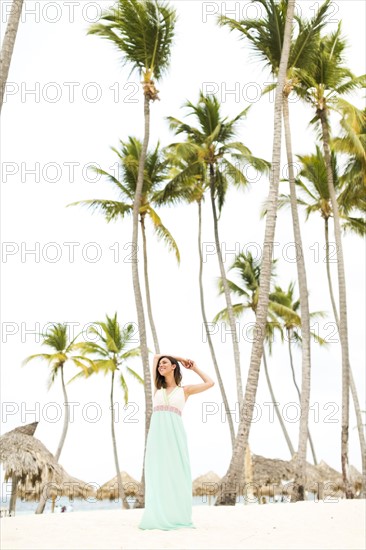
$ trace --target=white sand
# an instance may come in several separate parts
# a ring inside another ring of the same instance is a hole
[[[365,548],[365,500],[342,500],[337,503],[313,502],[300,502],[295,504],[237,505],[233,507],[194,506],[192,518],[197,529],[186,528],[172,531],[149,530],[145,532],[137,528],[143,510],[118,510],[37,515],[24,515],[1,519],[1,550],[44,550],[77,550],[164,549],[205,549],[209,550],[224,549],[307,549],[355,550]]]

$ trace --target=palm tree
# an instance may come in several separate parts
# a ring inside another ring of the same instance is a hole
[[[106,10],[99,23],[90,27],[89,34],[94,34],[110,40],[121,53],[123,63],[131,65],[132,71],[136,70],[142,78],[144,98],[144,138],[139,163],[138,173],[133,208],[133,220],[132,245],[135,252],[135,256],[132,262],[132,275],[138,322],[145,386],[144,384],[146,406],[145,417],[145,449],[152,411],[152,393],[145,320],[141,290],[139,280],[137,256],[138,244],[138,220],[142,196],[145,161],[147,153],[150,133],[150,102],[159,99],[153,78],[158,81],[168,69],[170,58],[176,20],[176,11],[168,5],[158,0],[141,0],[137,2],[133,0],[119,0],[110,9]],[[142,492],[138,500],[142,505],[144,497]],[[144,487],[144,470],[141,482],[142,491]]]
[[[51,388],[58,376],[60,376],[64,400],[64,420],[63,429],[55,456],[56,461],[58,461],[62,451],[66,437],[69,425],[69,405],[64,376],[64,365],[68,360],[84,372],[88,369],[92,369],[92,362],[88,357],[74,353],[80,349],[80,343],[76,343],[77,336],[70,342],[69,337],[67,324],[56,323],[51,326],[46,334],[42,334],[43,340],[41,345],[46,346],[51,349],[51,353],[40,353],[29,356],[22,363],[23,366],[34,360],[40,359],[47,362],[51,370],[48,381],[48,389]],[[37,514],[43,513],[46,503],[46,498],[42,497],[36,511]]]
[[[268,162],[253,156],[251,152],[245,145],[238,141],[232,141],[236,135],[238,123],[248,113],[248,108],[239,113],[236,117],[230,120],[223,118],[220,109],[220,104],[216,97],[212,95],[205,96],[201,91],[197,106],[188,101],[184,106],[189,109],[189,115],[193,115],[198,123],[198,127],[191,126],[174,117],[169,117],[170,127],[178,134],[186,134],[188,142],[184,144],[175,144],[176,151],[188,149],[196,152],[196,164],[201,165],[209,187],[214,226],[214,236],[221,277],[222,277],[227,308],[233,348],[237,388],[238,403],[242,404],[243,394],[238,339],[229,288],[227,282],[219,235],[217,205],[220,213],[224,203],[227,189],[230,183],[240,187],[249,184],[240,167],[232,161],[241,162],[240,166],[251,165],[261,172],[268,170]],[[194,168],[190,167],[189,176]]]
[[[312,19],[304,22],[300,17],[296,17],[298,28],[297,36],[292,40],[290,50],[285,84],[283,88],[283,116],[289,176],[292,220],[294,237],[296,244],[296,261],[300,294],[303,343],[302,350],[302,370],[301,415],[300,419],[298,452],[295,458],[296,462],[295,489],[292,500],[303,500],[305,492],[306,460],[306,452],[310,398],[311,358],[309,308],[306,269],[297,207],[295,179],[294,172],[288,98],[294,86],[294,71],[308,66],[314,56],[314,39],[319,33],[324,24],[330,0],[326,0]],[[220,25],[227,25],[232,30],[239,30],[241,34],[248,39],[256,55],[269,66],[273,76],[278,78],[281,56],[281,46],[283,42],[288,0],[282,0],[278,2],[263,0],[255,0],[261,5],[265,17],[254,20],[237,21],[224,16],[219,19]]]
[[[246,254],[243,252],[237,255],[233,263],[229,269],[235,269],[240,277],[240,283],[236,283],[232,280],[228,280],[228,284],[232,294],[240,299],[240,302],[233,304],[234,317],[239,318],[249,309],[256,315],[258,300],[260,273],[260,262],[254,259],[250,252]],[[291,459],[294,454],[294,449],[281,414],[278,407],[278,403],[275,397],[273,387],[270,379],[265,349],[263,349],[263,361],[266,379],[273,405],[290,453]],[[279,331],[282,338],[282,331],[281,326],[277,321],[275,314],[271,310],[271,302],[269,302],[268,321],[266,327],[266,334],[265,341],[268,346],[270,355],[272,351],[272,344],[275,331]],[[228,311],[225,307],[212,319],[215,323],[221,320],[227,320],[228,316]],[[218,279],[219,294],[224,293],[222,277]],[[274,259],[273,264],[272,277],[274,277],[274,268],[276,261]]]
[[[13,0],[11,7],[8,23],[4,37],[0,57],[0,112],[2,110],[5,88],[8,77],[12,56],[16,38],[24,0]]]
[[[164,201],[157,201],[161,195],[159,188],[166,176],[167,170],[167,162],[163,157],[158,143],[154,150],[146,155],[143,186],[140,209],[140,222],[143,246],[145,291],[148,315],[156,353],[160,353],[159,343],[152,310],[148,265],[146,227],[146,217],[151,221],[155,233],[158,238],[164,241],[170,251],[174,252],[179,264],[180,256],[178,246],[169,231],[164,225],[155,208],[164,204]],[[94,212],[99,212],[103,214],[107,222],[123,219],[132,213],[137,180],[139,161],[143,144],[136,138],[130,137],[127,142],[120,141],[120,150],[111,148],[118,156],[121,168],[121,177],[117,178],[113,175],[97,167],[93,167],[95,172],[106,177],[114,185],[120,196],[118,201],[102,199],[93,199],[75,202],[67,206],[79,205],[86,206]]]
[[[89,329],[91,334],[99,335],[100,343],[92,342],[84,342],[79,345],[82,353],[87,354],[93,357],[93,365],[82,371],[70,380],[70,382],[81,377],[87,378],[92,375],[101,372],[105,375],[110,375],[110,384],[111,433],[112,439],[114,460],[116,470],[119,493],[122,503],[122,508],[129,508],[123,488],[121,472],[119,464],[115,431],[115,418],[114,385],[117,376],[123,390],[125,406],[128,402],[128,385],[126,380],[126,376],[123,370],[140,383],[144,385],[144,381],[136,371],[126,365],[127,360],[140,355],[140,348],[128,348],[128,345],[134,333],[134,328],[131,323],[122,328],[117,321],[117,312],[113,317],[106,316],[106,320],[102,322],[97,322]]]
[[[296,183],[299,189],[298,203],[305,208],[307,221],[311,213],[319,213],[324,220],[325,236],[325,254],[328,285],[334,317],[339,331],[339,317],[334,295],[330,266],[329,225],[329,220],[333,217],[327,177],[327,170],[324,155],[319,146],[316,146],[316,152],[309,155],[297,155],[301,168]],[[364,218],[358,216],[357,207],[363,203],[356,199],[359,193],[357,185],[355,189],[352,184],[354,180],[350,179],[349,172],[350,163],[349,162],[344,173],[340,173],[336,153],[331,150],[331,162],[334,185],[337,197],[341,227],[344,232],[352,232],[362,236],[366,234],[366,224]],[[361,450],[363,479],[364,479],[363,491],[366,491],[366,442],[363,427],[361,409],[351,367],[349,364],[349,380],[352,397],[354,404]],[[287,206],[289,200],[288,195],[280,195],[279,207]]]
[[[276,285],[274,290],[270,295],[270,300],[271,308],[283,323],[287,337],[291,371],[293,382],[297,392],[300,403],[301,401],[301,392],[296,380],[294,365],[293,361],[292,346],[293,343],[302,344],[302,337],[299,331],[302,325],[299,313],[300,305],[300,300],[294,298],[294,291],[295,283],[291,282],[286,292],[280,286]],[[308,430],[308,438],[315,466],[317,461],[315,450],[309,427]],[[320,345],[325,345],[328,343],[316,333],[310,330],[310,334],[314,341]],[[324,311],[310,312],[310,318],[324,318],[326,315]]]
[[[323,144],[330,198],[333,212],[335,239],[337,250],[337,262],[339,297],[339,324],[342,355],[342,420],[341,443],[341,459],[343,479],[347,498],[352,498],[353,494],[348,478],[348,466],[349,396],[349,353],[347,307],[345,272],[339,211],[332,172],[330,142],[330,128],[329,111],[339,109],[339,98],[344,94],[361,87],[365,80],[365,76],[355,77],[344,63],[345,40],[341,36],[341,23],[339,23],[336,31],[321,38],[318,42],[319,51],[312,66],[298,73],[299,83],[296,87],[299,94],[313,107],[315,114],[313,121],[319,125]]]
[[[214,505],[235,505],[241,471],[242,457],[247,446],[250,428],[254,407],[266,329],[270,287],[273,247],[276,223],[277,206],[280,172],[282,101],[282,92],[285,82],[291,42],[291,33],[295,4],[295,0],[289,0],[286,16],[286,22],[275,96],[273,144],[269,191],[263,251],[261,267],[261,283],[258,299],[256,325],[256,337],[253,343],[244,400],[245,406],[241,412],[236,442],[229,467],[220,484],[220,492]]]

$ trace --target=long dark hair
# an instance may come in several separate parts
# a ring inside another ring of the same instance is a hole
[[[159,365],[162,358],[166,358],[177,367],[174,370],[174,378],[177,385],[179,386],[181,382],[182,378],[182,376],[180,366],[178,362],[174,357],[170,356],[161,356],[158,361],[156,369],[156,373],[155,384],[156,388],[159,389],[163,387],[166,388],[166,384],[165,377],[160,374],[158,370]]]

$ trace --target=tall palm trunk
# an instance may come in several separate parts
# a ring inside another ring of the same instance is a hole
[[[62,451],[66,437],[69,424],[69,409],[68,398],[64,378],[64,364],[60,365],[61,379],[63,393],[64,399],[65,413],[64,418],[64,422],[62,434],[60,440],[55,456],[56,461],[58,461]]]
[[[150,288],[149,282],[148,267],[147,246],[145,224],[145,214],[141,214],[140,219],[142,234],[143,246],[144,268],[144,272],[145,288],[147,308],[149,321],[154,343],[155,353],[159,354],[160,352],[159,344],[157,334],[155,323],[153,317],[151,301]]]
[[[261,281],[256,316],[256,337],[253,344],[246,388],[244,405],[240,414],[240,421],[233,454],[230,465],[227,472],[220,483],[220,490],[215,505],[235,505],[244,454],[247,444],[256,396],[261,361],[267,321],[272,262],[274,237],[275,233],[280,172],[281,141],[282,95],[287,69],[291,39],[291,31],[295,4],[295,0],[288,0],[286,20],[279,72],[275,98],[274,117],[274,127],[272,161],[270,176],[270,187],[267,205],[267,211],[265,233],[261,269]]]
[[[145,163],[149,140],[150,130],[150,100],[146,92],[144,95],[144,137],[143,144],[139,161],[138,175],[134,200],[133,211],[133,224],[132,241],[135,257],[132,263],[132,275],[134,292],[138,322],[139,337],[143,367],[145,400],[145,433],[144,456],[146,451],[146,445],[152,412],[152,398],[151,375],[149,367],[149,362],[147,342],[145,316],[139,279],[137,251],[138,253],[138,219],[141,202]],[[144,507],[144,465],[141,482],[140,490],[136,497],[135,508]]]
[[[328,285],[333,312],[338,329],[339,331],[339,323],[338,312],[334,295],[333,287],[330,268],[329,255],[329,218],[325,218],[325,235],[326,257],[326,265]]]
[[[341,457],[342,473],[345,490],[346,498],[353,498],[353,494],[348,477],[348,470],[349,466],[348,457],[349,425],[349,352],[348,333],[347,310],[346,288],[343,249],[341,236],[340,221],[337,199],[334,186],[331,162],[329,128],[328,116],[325,104],[324,107],[316,110],[321,123],[324,154],[326,164],[329,193],[330,195],[334,220],[334,229],[337,252],[337,262],[339,297],[339,311],[340,315],[339,324],[339,328],[342,356],[342,419],[341,442]]]
[[[285,137],[289,175],[291,208],[294,238],[296,245],[296,261],[300,298],[301,320],[302,348],[302,377],[300,407],[301,411],[299,427],[299,431],[298,450],[294,458],[295,476],[294,485],[291,501],[304,500],[305,496],[306,476],[306,464],[308,433],[308,425],[310,402],[311,360],[310,337],[310,320],[307,281],[305,262],[299,221],[293,160],[291,133],[289,114],[288,94],[290,91],[285,88],[283,95],[283,116],[285,132]]]
[[[363,482],[361,493],[361,498],[366,498],[366,443],[363,422],[359,400],[351,366],[349,363],[349,380],[351,393],[354,405],[356,419],[361,451],[362,474]],[[330,269],[329,254],[329,235],[328,218],[325,218],[325,231],[326,253],[326,263],[328,283],[333,312],[337,327],[340,332],[339,323],[339,318],[333,291],[333,287]]]
[[[219,368],[210,332],[208,329],[208,325],[204,299],[203,282],[203,269],[202,246],[202,211],[201,200],[198,200],[198,239],[199,261],[199,282],[200,298],[201,312],[204,324],[212,360],[223,401],[231,435],[232,448],[234,449],[235,438],[235,434],[232,416],[224,386]]]
[[[113,452],[116,471],[118,488],[119,496],[121,499],[122,509],[128,509],[129,507],[127,504],[123,486],[121,472],[119,464],[117,448],[115,432],[115,421],[114,398],[114,385],[115,371],[113,371],[111,378],[110,406],[111,410],[111,432],[113,448]]]
[[[294,449],[290,438],[285,425],[275,397],[273,389],[268,370],[267,361],[265,351],[263,348],[263,361],[266,379],[269,390],[276,414],[286,441],[290,453],[291,459],[294,454]]]
[[[212,210],[214,225],[214,232],[215,242],[221,277],[223,283],[225,299],[226,300],[229,323],[233,348],[235,368],[237,389],[237,397],[240,408],[243,402],[243,390],[240,363],[240,356],[236,326],[232,305],[229,286],[227,281],[225,269],[221,251],[221,245],[218,230],[218,220],[215,201],[215,173],[213,164],[210,164],[209,168],[210,172],[210,193]]]
[[[352,370],[349,364],[349,377],[350,387],[353,399],[358,431],[361,450],[362,470],[362,487],[361,491],[360,498],[366,498],[366,445],[363,422],[360,405],[358,397],[356,385],[354,379]]]
[[[6,84],[8,77],[12,56],[20,19],[24,0],[13,0],[8,23],[4,37],[0,57],[0,113],[2,108]]]
[[[63,448],[67,433],[69,425],[69,409],[68,398],[64,378],[64,364],[60,365],[61,380],[64,399],[64,420],[63,429],[57,450],[54,456],[56,461],[58,462]],[[40,500],[35,513],[38,514],[42,514],[45,508],[47,500],[47,495],[42,493],[46,492],[45,491],[46,485],[41,490],[41,495]]]
[[[11,477],[12,481],[11,490],[11,496],[9,506],[9,515],[11,516],[15,516],[16,507],[17,493],[17,488],[19,479],[17,475],[13,473]]]
[[[297,383],[293,361],[290,330],[288,329],[287,328],[288,339],[288,343],[290,362],[291,371],[294,384],[298,394],[299,402],[301,402],[301,393]],[[308,438],[313,458],[314,465],[317,465],[317,460],[315,450],[309,427],[308,429]]]

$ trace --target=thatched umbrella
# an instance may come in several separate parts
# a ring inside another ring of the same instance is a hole
[[[202,496],[204,495],[209,497],[209,505],[211,504],[211,500],[212,496],[217,494],[219,490],[219,483],[221,478],[213,471],[209,471],[209,472],[196,478],[192,484],[192,492],[193,496]]]
[[[341,473],[331,467],[322,460],[317,467],[322,476],[324,482],[328,487],[324,489],[329,495],[334,496],[341,496],[343,497],[345,493],[345,489],[343,481],[343,477]],[[362,475],[352,464],[349,468],[349,480],[356,494],[360,494],[362,487],[363,482],[362,479]]]
[[[0,437],[0,463],[4,464],[5,476],[5,481],[12,480],[12,490],[9,508],[9,514],[12,515],[15,510],[18,481],[24,483],[28,482],[33,485],[37,482],[46,483],[62,477],[62,469],[53,456],[39,440],[33,437],[33,435],[38,423],[34,423],[20,427],[6,433]]]
[[[34,422],[29,424],[17,427],[14,431],[16,431],[16,433],[19,433],[31,436],[33,436],[35,432],[38,425],[38,422]],[[4,434],[5,436],[13,432],[8,432],[7,434]]]
[[[342,474],[328,465],[328,464],[323,461],[321,461],[316,467],[319,472],[320,472],[323,479],[325,481],[340,482],[341,485],[342,481]]]
[[[266,495],[270,496],[288,494],[291,490],[291,484],[294,480],[295,476],[295,466],[294,459],[287,461],[279,459],[271,459],[258,455],[252,454],[251,459],[252,479],[249,487],[248,485],[249,481],[246,475],[241,477],[240,484],[240,492],[246,496],[248,489],[256,495]],[[317,484],[323,480],[322,473],[313,465],[307,462],[306,467],[307,482],[306,489],[317,492]]]
[[[294,476],[291,462],[278,459],[271,459],[253,454],[252,457],[253,481],[256,485],[263,486],[271,484],[276,484],[281,485],[282,481],[284,482],[291,481]]]
[[[277,459],[270,459],[257,455],[252,455],[253,481],[258,493],[262,494],[273,495],[281,493],[286,494],[291,492],[291,483],[295,477],[295,460],[286,461]],[[332,468],[323,461],[316,466],[306,462],[306,489],[316,494],[320,498],[326,496],[341,498],[344,494],[344,487],[341,473]],[[362,481],[362,476],[352,465],[350,468],[350,480],[355,489],[359,488]]]
[[[41,483],[37,482],[33,484],[29,481],[19,483],[17,493],[24,501],[39,501],[41,496],[41,491],[47,491],[47,497],[52,499],[52,505],[51,510],[53,513],[55,506],[55,502],[58,497],[64,496],[68,497],[71,501],[77,498],[85,499],[89,497],[96,497],[96,491],[94,487],[87,483],[70,475],[61,467],[62,474],[62,478],[53,481],[48,484],[46,488]]]
[[[12,480],[12,490],[9,508],[10,516],[15,512],[17,493],[27,500],[38,500],[41,496],[47,498],[51,497],[53,501],[52,510],[54,509],[54,503],[57,496],[66,495],[70,498],[78,496],[85,496],[95,495],[95,490],[89,485],[69,475],[62,466],[57,463],[54,457],[43,444],[43,443],[33,436],[38,423],[19,427],[7,433],[0,437],[0,462],[4,464],[5,474],[5,481]]]
[[[104,484],[97,490],[97,498],[100,500],[106,499],[113,500],[118,499],[120,495],[119,494],[117,475],[115,477]],[[121,471],[123,489],[126,496],[136,496],[141,489],[141,484],[126,472],[125,471]]]
[[[336,497],[342,497],[344,493],[344,486],[342,477],[341,473],[331,467],[322,460],[316,467],[322,479],[321,490],[322,488],[321,498],[325,495]]]

